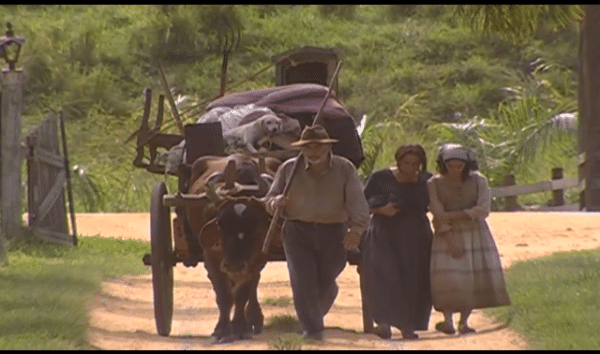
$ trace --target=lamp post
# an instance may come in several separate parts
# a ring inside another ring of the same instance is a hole
[[[0,195],[1,200],[0,207],[0,265],[7,264],[7,252],[5,248],[4,240],[16,238],[20,236],[21,188],[21,167],[22,159],[20,134],[21,130],[21,124],[23,81],[23,70],[15,68],[22,45],[26,40],[22,37],[15,37],[11,23],[6,23],[7,29],[4,36],[0,38],[0,56],[8,63],[8,68],[2,70],[2,81],[0,121],[0,154],[1,172]]]

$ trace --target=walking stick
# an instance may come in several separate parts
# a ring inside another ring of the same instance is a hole
[[[162,66],[159,61],[158,66],[158,68],[160,73],[166,96],[168,100],[174,117],[177,123],[177,125],[182,135],[183,133],[184,135],[184,128],[182,123],[175,103],[165,76],[163,71]]]
[[[262,251],[264,255],[268,253],[270,244],[274,234],[275,228],[279,221],[283,208],[278,207],[275,211],[270,224],[264,241]],[[320,121],[319,119],[321,118],[322,112],[331,93],[334,81],[338,73],[342,63],[340,60],[332,77],[326,94],[319,108],[311,125],[311,127]],[[298,169],[301,164],[298,162],[302,159],[298,156],[294,163],[291,173],[285,185],[282,195],[287,196],[292,180]]]

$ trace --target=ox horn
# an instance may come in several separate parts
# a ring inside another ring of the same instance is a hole
[[[215,204],[217,204],[223,201],[224,199],[218,192],[217,194],[217,189],[214,183],[207,183],[206,188],[205,194],[208,199]]]
[[[224,177],[225,185],[224,184],[225,189],[231,189],[234,187],[234,183],[236,179],[237,167],[236,162],[234,159],[230,159],[227,163],[227,164],[223,172]]]

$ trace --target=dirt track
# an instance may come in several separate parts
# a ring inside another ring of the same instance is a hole
[[[179,264],[175,269],[175,293],[172,331],[170,337],[160,337],[156,333],[153,310],[151,278],[149,274],[104,282],[102,291],[91,304],[91,327],[89,331],[89,343],[98,348],[111,350],[156,349],[172,349],[261,350],[270,349],[269,342],[282,336],[281,332],[267,329],[252,340],[220,345],[211,344],[210,336],[218,315],[213,292],[204,267],[186,268]],[[448,336],[433,330],[433,325],[443,317],[433,311],[428,331],[418,332],[420,339],[413,341],[403,341],[399,332],[393,329],[392,340],[384,341],[374,335],[362,333],[362,322],[358,276],[355,266],[347,266],[338,280],[340,292],[332,309],[325,319],[326,328],[323,342],[315,344],[304,342],[302,349],[438,349],[475,349],[479,350],[508,349],[526,349],[526,343],[518,334],[475,310],[469,322],[479,332],[466,336]],[[600,244],[600,215],[596,213],[546,213],[525,212],[521,213],[492,213],[488,220],[498,246],[504,268],[516,261],[547,255],[554,252],[598,248]],[[77,228],[79,234],[149,240],[149,217],[147,213],[134,214],[77,214]],[[270,262],[263,272],[259,289],[259,301],[263,304],[264,299],[291,295],[286,266],[284,262]],[[287,314],[294,315],[293,305],[279,307],[262,304],[265,317]]]

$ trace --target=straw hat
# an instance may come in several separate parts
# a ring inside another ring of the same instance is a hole
[[[302,132],[299,140],[290,144],[293,146],[300,146],[311,143],[320,143],[324,144],[329,143],[334,143],[338,141],[337,139],[331,139],[328,135],[324,127],[318,124],[313,126],[306,126]]]

